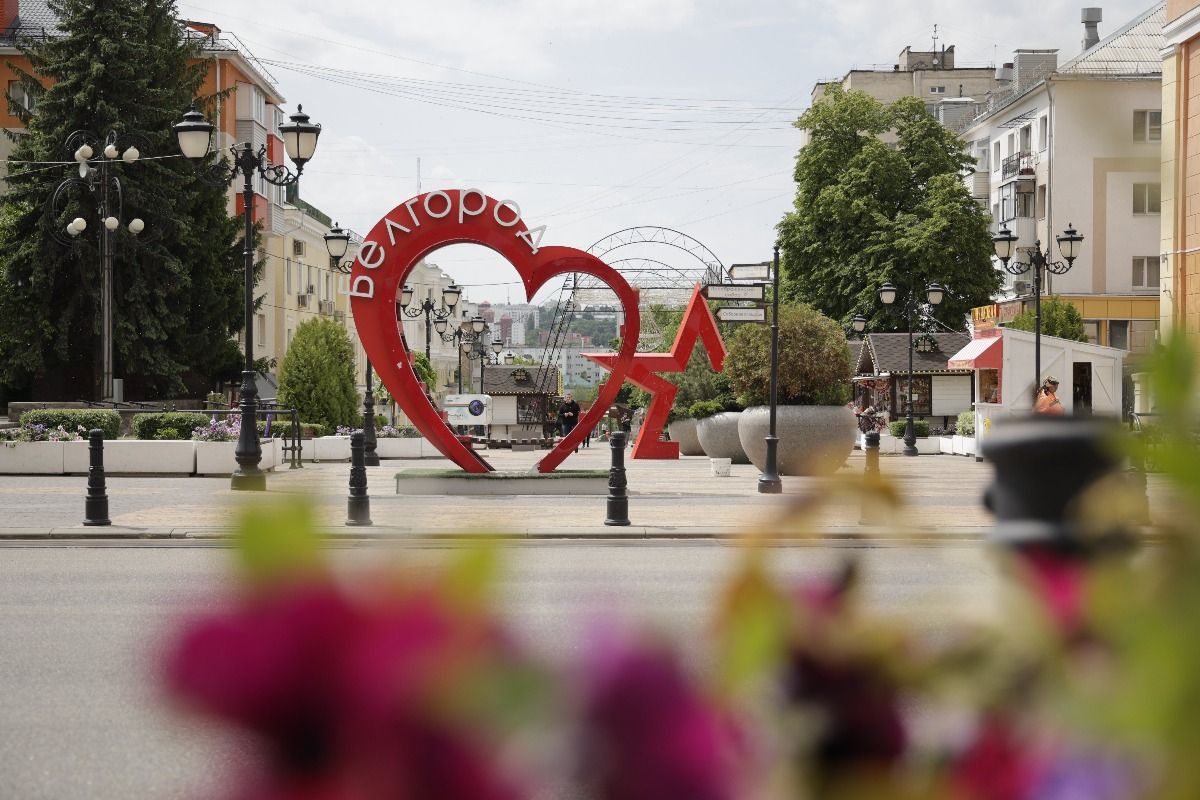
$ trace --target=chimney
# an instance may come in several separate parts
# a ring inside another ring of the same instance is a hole
[[[0,31],[9,31],[14,27],[19,13],[19,0],[0,0]]]
[[[1013,80],[1014,68],[1014,62],[1006,62],[996,69],[995,74],[995,80],[998,82],[1010,82]]]
[[[1081,20],[1085,29],[1084,37],[1082,41],[1082,51],[1086,52],[1098,44],[1100,40],[1098,25],[1102,20],[1102,8],[1096,7],[1084,7],[1081,12]]]

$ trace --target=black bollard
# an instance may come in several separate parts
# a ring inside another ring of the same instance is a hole
[[[1100,479],[1112,479],[1119,471],[1118,455],[1112,446],[1116,433],[1116,424],[1093,418],[1032,417],[998,423],[984,443],[984,456],[995,465],[995,479],[985,492],[985,504],[997,517],[991,541],[1016,550],[1031,548],[1056,552],[1070,558],[1083,558],[1132,543],[1134,521],[1111,514],[1080,514],[1080,497]]]
[[[873,430],[865,434],[864,449],[865,458],[864,477],[864,484],[861,502],[859,525],[865,525],[881,524],[884,520],[876,490],[879,485],[880,476],[879,463],[880,433]]]
[[[103,459],[103,431],[99,429],[89,430],[89,466],[87,496],[85,502],[85,513],[84,526],[106,526],[110,525],[108,500]]]
[[[370,503],[367,487],[367,479],[365,467],[365,452],[364,435],[360,430],[351,434],[351,464],[346,526],[372,526],[370,515]]]
[[[609,478],[609,494],[607,500],[607,518],[603,523],[607,526],[627,526],[631,524],[628,515],[628,504],[626,471],[624,465],[624,452],[627,434],[623,432],[615,432],[612,436],[610,443],[611,455],[611,464]]]
[[[1135,512],[1137,522],[1144,525],[1149,524],[1150,520],[1145,457],[1145,444],[1146,438],[1144,432],[1136,431],[1132,435],[1132,444],[1130,458],[1130,466],[1128,478],[1131,485],[1131,498],[1137,505]]]

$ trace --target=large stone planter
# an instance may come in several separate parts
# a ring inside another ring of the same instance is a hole
[[[195,465],[194,442],[190,440],[153,440],[120,439],[104,441],[104,465],[106,474],[176,474],[189,475],[194,472]],[[65,442],[64,457],[64,471],[68,474],[87,474],[90,464],[89,441]]]
[[[64,466],[64,442],[7,442],[0,445],[0,474],[51,474],[62,475]]]
[[[668,427],[670,439],[678,443],[680,455],[695,456],[704,456],[705,452],[699,441],[697,433],[697,420],[690,418],[684,418],[673,421]]]
[[[806,476],[832,474],[842,466],[853,448],[858,430],[853,412],[843,406],[777,406],[776,432],[779,439],[777,447],[777,467],[779,475]],[[741,413],[738,423],[738,433],[741,444],[751,461],[762,471],[766,466],[766,437],[769,430],[769,408],[765,406],[748,408]]]
[[[424,438],[377,438],[376,454],[383,459],[415,459],[424,457]]]
[[[349,436],[327,436],[312,439],[312,458],[316,461],[349,461],[351,456]]]
[[[196,475],[218,475],[229,476],[238,468],[235,451],[237,441],[219,442],[195,441]],[[277,450],[280,444],[277,440],[259,440],[262,456],[258,467],[264,471],[271,471],[277,463]]]
[[[697,421],[696,429],[698,440],[705,454],[711,458],[729,458],[734,464],[747,464],[751,462],[742,446],[738,431],[738,421],[742,412],[724,412]]]

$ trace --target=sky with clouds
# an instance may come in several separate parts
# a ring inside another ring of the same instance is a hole
[[[181,18],[214,23],[240,39],[277,81],[290,113],[298,102],[324,128],[316,156],[304,172],[301,195],[358,233],[366,233],[388,211],[422,189],[473,188],[518,202],[528,226],[548,225],[543,243],[586,248],[611,233],[640,225],[678,229],[706,245],[726,264],[769,259],[775,224],[790,207],[798,133],[790,124],[808,104],[814,81],[841,76],[850,68],[889,67],[905,45],[928,50],[937,23],[940,44],[955,45],[959,66],[1009,61],[1016,47],[1059,48],[1060,61],[1079,53],[1082,3],[1059,0],[740,0],[404,0],[356,0],[350,4],[303,0],[202,0],[178,3]],[[471,300],[522,301],[511,268],[482,248],[456,245],[431,258],[466,286]],[[1146,0],[1104,1],[1103,37],[1151,6]]]

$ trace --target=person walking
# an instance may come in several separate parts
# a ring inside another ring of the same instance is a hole
[[[1042,415],[1061,415],[1065,412],[1061,401],[1056,397],[1059,384],[1058,380],[1052,376],[1047,376],[1038,391],[1034,406],[1034,413]]]
[[[577,425],[580,415],[580,407],[578,403],[574,401],[573,396],[571,392],[567,392],[564,397],[563,401],[560,405],[557,413],[562,435],[564,438],[570,434]]]

